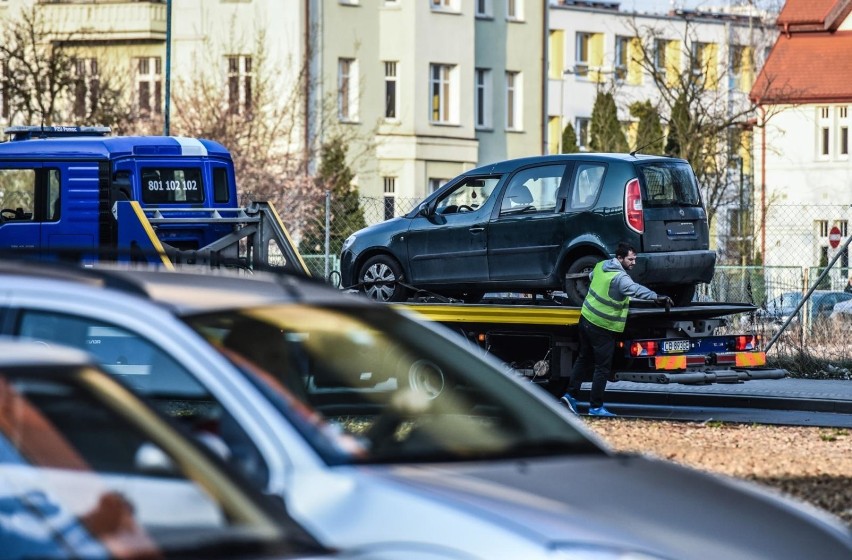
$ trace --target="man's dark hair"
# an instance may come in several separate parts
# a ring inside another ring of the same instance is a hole
[[[620,258],[624,258],[628,256],[629,252],[636,252],[635,248],[627,242],[622,241],[618,243],[615,253],[616,257]]]

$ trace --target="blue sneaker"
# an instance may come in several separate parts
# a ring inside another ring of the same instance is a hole
[[[594,408],[590,408],[588,412],[589,416],[606,417],[616,417],[617,415],[607,410],[604,406]]]
[[[577,401],[573,397],[566,393],[561,397],[560,401],[575,415],[579,415],[577,404]]]

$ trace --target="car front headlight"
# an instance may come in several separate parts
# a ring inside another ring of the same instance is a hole
[[[341,248],[341,252],[345,251],[354,243],[356,239],[356,236],[357,235],[353,234],[346,238],[346,239],[343,243]]]
[[[630,550],[596,545],[572,544],[574,545],[559,545],[557,548],[557,554],[553,557],[559,560],[671,560],[664,557],[639,551]]]

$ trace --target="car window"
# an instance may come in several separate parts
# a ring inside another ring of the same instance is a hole
[[[0,368],[0,525],[2,558],[200,558],[219,559],[249,556],[255,558],[290,558],[294,552],[320,551],[321,547],[280,508],[273,507],[229,472],[125,389],[94,368],[86,365],[5,365]]]
[[[557,194],[565,172],[565,165],[548,165],[518,171],[511,179],[503,196],[501,206],[501,214],[529,213],[550,213],[555,211]]]
[[[2,220],[32,221],[34,217],[34,208],[37,174],[36,169],[0,169],[0,207],[2,207]]]
[[[22,310],[19,317],[16,334],[23,338],[45,342],[53,342],[81,349],[92,354],[105,370],[121,379],[139,393],[151,399],[153,403],[165,413],[178,419],[197,435],[212,445],[250,480],[259,487],[264,487],[268,479],[268,469],[259,452],[248,436],[214,396],[188,371],[172,357],[150,341],[120,326],[87,317],[33,310]],[[216,446],[220,441],[225,447]]]
[[[501,177],[468,177],[440,197],[437,202],[436,212],[443,215],[450,214],[476,212],[488,201]]]
[[[382,308],[313,306],[309,304],[288,304],[186,317],[185,321],[268,388],[269,398],[330,464],[419,460],[459,460],[600,451],[583,435],[528,392],[519,389],[508,373],[427,327]]]
[[[0,372],[0,498],[2,515],[11,525],[4,524],[3,550],[12,557],[66,557],[69,553],[65,546],[83,546],[92,557],[111,557],[127,546],[146,558],[183,542],[184,547],[206,533],[208,537],[226,529],[239,530],[217,503],[217,499],[193,480],[193,473],[187,473],[151,437],[68,378],[38,378],[30,375],[19,377]],[[65,545],[53,542],[57,527],[70,539]]]
[[[667,162],[657,162],[638,166],[645,181],[646,195],[643,201],[644,206],[650,208],[672,206],[695,206],[700,205],[700,197],[697,182],[691,167],[687,163]]]
[[[582,163],[577,166],[571,191],[571,209],[578,209],[589,208],[594,204],[602,187],[604,174],[606,170],[606,166],[601,164]]]

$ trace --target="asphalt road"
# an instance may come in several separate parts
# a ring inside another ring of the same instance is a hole
[[[653,418],[673,420],[714,421],[848,428],[852,428],[852,380],[817,380],[785,378],[777,380],[754,380],[733,384],[687,385],[675,384],[663,385],[620,381],[608,384],[605,399],[606,407],[614,413],[627,417]],[[587,405],[589,383],[585,383],[580,396],[581,414]]]

